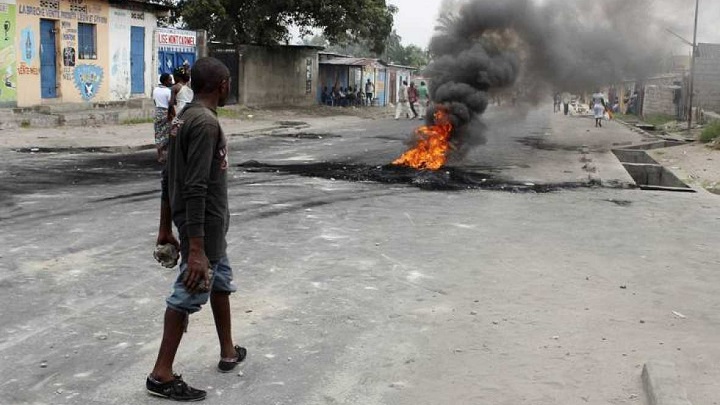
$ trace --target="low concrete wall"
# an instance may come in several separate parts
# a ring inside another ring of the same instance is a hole
[[[661,114],[673,116],[677,116],[677,106],[674,101],[675,90],[666,86],[649,85],[645,87],[645,97],[643,107],[643,115],[652,115]]]
[[[263,106],[314,105],[317,96],[318,64],[317,50],[313,48],[285,46],[272,47],[244,46],[241,50],[241,59],[239,73],[240,87],[239,103],[249,106]]]
[[[704,121],[707,123],[718,122],[720,122],[720,114],[714,112],[706,111],[703,114]]]

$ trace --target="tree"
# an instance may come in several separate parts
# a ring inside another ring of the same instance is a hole
[[[335,43],[359,41],[368,41],[371,50],[379,53],[383,51],[386,37],[390,34],[393,24],[393,15],[397,10],[394,6],[386,4],[386,0],[179,0],[177,19],[190,29],[207,29],[210,40],[240,44],[270,45],[288,41],[290,36],[288,26],[298,26],[302,34],[308,34],[312,28],[319,28],[328,40]]]
[[[325,46],[327,51],[358,57],[379,58],[387,61],[391,63],[416,67],[421,68],[425,67],[429,61],[429,56],[428,52],[415,45],[402,46],[401,38],[394,29],[385,40],[384,51],[381,53],[373,52],[366,41],[357,41],[349,43],[334,43],[330,41],[321,34],[310,37],[303,40],[303,44],[308,45]]]
[[[429,62],[428,52],[415,45],[402,46],[402,38],[393,30],[386,40],[386,46],[383,58],[389,62],[392,63],[403,65],[419,67],[425,67]]]

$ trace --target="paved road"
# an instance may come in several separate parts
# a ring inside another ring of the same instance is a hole
[[[230,189],[232,220],[228,250],[241,288],[233,300],[235,334],[251,353],[242,375],[215,373],[218,351],[209,310],[193,317],[179,354],[177,369],[192,383],[210,390],[209,404],[641,404],[640,367],[649,357],[676,361],[694,403],[711,403],[717,397],[720,357],[715,344],[720,331],[716,237],[720,216],[716,195],[676,194],[609,188],[561,188],[587,179],[577,147],[587,144],[601,163],[613,143],[640,142],[638,136],[613,125],[606,133],[586,132],[583,118],[557,118],[535,110],[521,116],[502,109],[489,114],[488,144],[454,166],[459,170],[493,175],[510,184],[534,181],[561,185],[551,193],[518,193],[481,190],[427,191],[409,184],[353,181],[302,175],[302,168],[330,161],[374,173],[404,150],[403,141],[417,122],[377,120],[338,128],[314,127],[232,139],[232,162],[259,162],[233,170]],[[0,168],[0,295],[0,404],[159,404],[144,393],[143,383],[158,348],[164,299],[174,275],[153,262],[151,252],[157,226],[158,174],[150,151],[131,154],[24,154],[5,150]],[[301,169],[268,169],[268,165],[295,165]],[[613,173],[614,167],[599,166],[599,173]]]

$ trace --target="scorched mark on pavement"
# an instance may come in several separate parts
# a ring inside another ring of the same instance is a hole
[[[508,181],[487,173],[466,171],[460,168],[447,167],[437,171],[419,171],[408,167],[392,165],[376,166],[342,163],[319,163],[278,165],[266,164],[255,161],[248,161],[237,166],[249,172],[264,173],[280,173],[347,181],[354,182],[373,182],[391,184],[405,184],[414,186],[424,190],[435,191],[455,191],[477,189],[516,192],[527,192],[544,193],[568,189],[598,186],[593,183],[536,184]]]
[[[154,158],[155,152],[143,152],[139,153],[104,155],[91,155],[83,154],[57,156],[29,155],[20,160],[15,160],[6,167],[0,188],[3,195],[26,194],[71,186],[84,186],[116,184],[159,178],[160,167]]]

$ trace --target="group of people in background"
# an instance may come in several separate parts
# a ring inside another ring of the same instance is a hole
[[[165,163],[167,156],[167,147],[172,123],[176,116],[180,114],[186,105],[192,101],[194,96],[193,91],[190,86],[190,69],[186,66],[175,69],[172,76],[166,72],[160,76],[160,84],[154,89],[152,94],[154,103],[156,107],[154,121],[155,143],[158,163]]]
[[[619,104],[619,100],[616,99],[612,105],[607,101],[605,95],[599,90],[591,95],[592,96],[588,103],[594,119],[596,128],[601,128],[603,120],[611,120],[614,114],[619,112],[620,108]],[[553,97],[554,105],[554,113],[562,112],[566,115],[570,115],[570,110],[572,102],[573,102],[572,97],[569,93],[565,92],[563,93],[555,93]]]
[[[421,82],[419,87],[416,87],[415,83],[411,82],[409,86],[407,81],[403,81],[398,92],[398,99],[396,105],[396,110],[395,119],[398,120],[402,117],[409,119],[424,119],[430,100],[428,87],[424,81]],[[412,113],[413,117],[410,117],[410,113]]]
[[[403,117],[410,119],[424,119],[430,100],[428,87],[423,80],[418,87],[413,81],[408,85],[408,81],[403,81],[400,86],[397,98],[395,119],[399,119]],[[375,102],[375,86],[369,78],[364,85],[364,89],[351,86],[346,88],[336,86],[330,89],[326,86],[323,89],[321,96],[321,102],[323,105],[344,107],[359,106],[372,106]]]
[[[351,106],[369,106],[373,105],[375,89],[374,85],[369,78],[364,86],[364,91],[360,86],[356,87],[350,86],[346,88],[336,86],[331,89],[325,86],[321,95],[321,103],[325,105],[332,106],[348,107]]]

